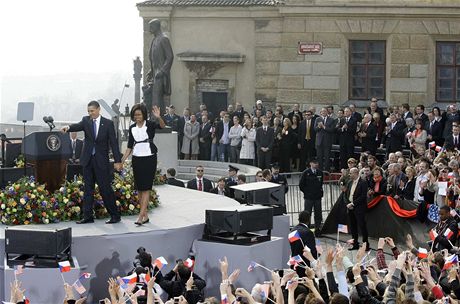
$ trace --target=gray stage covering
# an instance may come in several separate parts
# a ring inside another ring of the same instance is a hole
[[[91,280],[83,284],[87,290],[88,303],[94,303],[108,296],[107,285],[108,278],[119,275],[126,275],[133,267],[133,261],[138,247],[143,246],[155,257],[164,256],[169,263],[164,269],[163,273],[170,271],[174,266],[175,260],[179,258],[187,258],[194,242],[202,237],[205,219],[205,210],[240,205],[236,201],[226,197],[167,185],[156,187],[160,198],[161,205],[149,213],[150,223],[140,227],[135,226],[136,216],[123,217],[121,223],[113,225],[105,225],[103,220],[96,220],[95,224],[78,225],[72,222],[46,225],[46,229],[72,227],[72,255],[77,258],[82,272],[92,272]],[[257,245],[255,250],[245,245],[251,254],[258,251],[259,246],[274,246],[268,250],[274,254],[267,257],[281,257],[281,263],[285,264],[289,252],[287,238],[289,231],[289,216],[276,216],[274,220],[272,235],[285,238]],[[60,295],[56,295],[52,302],[47,299],[36,299],[29,289],[25,295],[30,297],[32,303],[62,303],[63,299]],[[5,299],[5,287],[10,285],[3,267],[0,271],[0,278],[5,279],[4,284],[0,284],[0,298]],[[4,261],[4,229],[0,226],[0,258]],[[216,256],[215,265],[210,266],[218,267],[217,257],[226,255],[225,249],[220,251],[213,249]],[[29,271],[30,279],[39,284],[44,278],[35,276],[35,272]],[[25,229],[42,229],[43,225],[20,226]],[[249,261],[242,261],[249,256],[247,252],[241,258],[242,265]],[[198,266],[202,258],[197,253],[196,258]],[[206,275],[197,269],[196,273],[201,276]],[[214,244],[215,248],[229,245]],[[27,268],[22,276],[27,275]],[[252,286],[243,286],[249,288]]]

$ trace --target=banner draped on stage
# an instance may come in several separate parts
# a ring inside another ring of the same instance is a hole
[[[368,208],[366,216],[369,236],[374,238],[390,236],[397,242],[404,243],[405,239],[405,235],[409,233],[415,237],[415,243],[419,243],[425,242],[428,237],[427,232],[433,224],[428,221],[422,224],[417,218],[417,208],[419,204],[417,202],[405,200],[396,200],[392,197],[383,195],[375,198],[368,202]],[[342,192],[327,217],[321,230],[321,234],[336,234],[338,224],[349,225],[346,205],[348,201]]]

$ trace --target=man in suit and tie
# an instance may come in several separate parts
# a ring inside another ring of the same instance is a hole
[[[185,187],[184,183],[182,181],[178,180],[175,178],[176,174],[176,170],[173,168],[168,168],[167,171],[167,175],[166,184],[181,187]]]
[[[111,150],[115,161],[114,168],[118,171],[122,169],[121,157],[115,132],[114,125],[112,121],[100,115],[100,104],[96,101],[90,101],[87,107],[89,116],[84,116],[79,123],[66,126],[61,129],[64,132],[73,132],[84,131],[85,135],[83,150],[80,158],[80,162],[83,168],[84,192],[83,217],[77,224],[94,223],[93,213],[94,195],[95,182],[97,183],[106,208],[111,217],[106,223],[111,224],[120,222],[121,216],[119,211],[115,203],[115,195],[112,188],[112,180],[109,174],[110,170],[109,153],[109,147]]]
[[[201,120],[202,118],[202,123],[200,127],[199,140],[199,159],[202,160],[210,160],[211,158],[211,153],[212,137],[211,139],[212,134],[211,129],[212,126],[208,119],[208,115],[202,115]]]
[[[81,154],[83,146],[83,142],[82,140],[77,138],[77,132],[70,132],[71,146],[72,156],[70,160],[69,159],[70,163],[74,163],[75,164],[79,163],[79,161]]]
[[[372,115],[370,114],[365,114],[362,122],[360,131],[358,132],[358,136],[361,142],[362,152],[364,152],[369,151],[371,155],[376,155],[377,145],[378,145],[376,139],[377,133],[377,129],[375,125],[372,121]]]
[[[413,118],[413,114],[410,112],[410,108],[409,104],[405,103],[401,105],[401,117],[404,122],[407,118]]]
[[[386,128],[386,135],[385,139],[386,149],[387,155],[402,150],[402,146],[404,142],[404,138],[405,136],[404,131],[405,127],[404,122],[398,121],[395,114],[391,114],[389,117],[389,124]]]
[[[352,112],[351,117],[353,117],[357,122],[361,122],[363,117],[362,117],[361,113],[360,113],[356,111],[356,107],[355,104],[351,103],[349,106],[349,108],[351,111]]]
[[[367,182],[359,177],[359,169],[355,167],[350,169],[350,177],[351,179],[348,185],[345,197],[348,202],[346,206],[347,207],[350,224],[350,227],[353,239],[353,246],[349,250],[359,250],[358,231],[358,226],[362,234],[362,239],[366,244],[366,251],[370,250],[368,239],[367,223],[365,217],[367,209],[367,197],[368,187]]]
[[[256,130],[256,142],[258,162],[258,167],[262,169],[262,170],[271,168],[268,166],[270,166],[272,155],[272,151],[274,139],[274,132],[273,128],[269,127],[268,120],[266,116],[261,117],[262,122],[262,126]]]
[[[187,182],[187,188],[205,192],[209,192],[213,189],[212,183],[211,181],[203,177],[204,173],[204,169],[203,166],[199,165],[196,168],[196,177],[193,179]]]
[[[435,116],[433,112],[429,112],[427,116],[428,116],[428,121],[426,124],[424,129],[427,131],[427,140],[428,142],[435,141],[436,145],[439,146],[443,146],[444,142],[444,138],[442,137],[443,129],[442,123],[435,119]]]
[[[336,122],[332,117],[328,117],[328,113],[326,108],[322,108],[320,112],[320,116],[315,120],[315,124],[314,128],[316,132],[316,136],[315,143],[316,152],[319,163],[319,169],[322,171],[330,171],[330,154],[332,147],[335,132]]]
[[[452,134],[446,138],[445,145],[444,145],[446,150],[449,151],[460,150],[460,127],[456,125],[453,125],[452,130]]]
[[[352,111],[348,107],[344,109],[344,116],[341,120],[342,122],[337,130],[339,136],[340,156],[340,160],[341,168],[348,168],[347,162],[349,158],[354,158],[354,140],[357,129],[357,122],[352,116]]]
[[[315,143],[316,133],[314,127],[315,122],[315,118],[311,110],[306,110],[308,111],[304,111],[304,118],[299,126],[298,137],[298,143],[297,147],[300,151],[300,161],[299,170],[302,172],[306,169],[306,164],[310,162],[310,160],[316,156]]]

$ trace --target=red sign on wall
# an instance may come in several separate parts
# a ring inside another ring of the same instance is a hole
[[[322,44],[321,42],[298,42],[298,53],[299,55],[308,54],[322,54],[323,51]]]

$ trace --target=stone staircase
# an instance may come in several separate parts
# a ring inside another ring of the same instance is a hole
[[[243,174],[246,176],[247,182],[254,182],[256,173],[260,169],[256,167],[247,165],[224,162],[211,161],[189,160],[178,160],[178,165],[176,168],[176,178],[184,181],[188,181],[192,179],[196,176],[195,171],[197,165],[202,165],[204,168],[204,176],[213,182],[215,182],[221,177],[228,177],[228,166],[232,165],[238,168],[239,170],[238,174]]]

